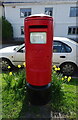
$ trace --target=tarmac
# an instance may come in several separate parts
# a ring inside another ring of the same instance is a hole
[[[4,41],[0,41],[0,49],[6,47],[11,46],[20,45],[24,43],[24,40],[8,40],[6,41],[5,39]]]

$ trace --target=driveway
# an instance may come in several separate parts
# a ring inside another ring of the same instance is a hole
[[[19,45],[24,43],[24,40],[11,40],[7,41],[3,40],[4,41],[0,42],[0,49],[5,47],[12,46]]]
[[[2,44],[1,46],[0,44],[0,49],[6,47],[15,45],[13,44]]]

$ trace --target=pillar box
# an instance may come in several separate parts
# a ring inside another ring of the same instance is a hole
[[[28,17],[25,18],[24,23],[25,39],[25,43],[26,55],[25,53],[26,59],[26,72],[27,90],[29,99],[32,104],[46,104],[50,99],[51,84],[52,66],[52,56],[53,36],[53,21],[52,17],[49,16],[44,14],[39,14],[35,15],[32,15]]]

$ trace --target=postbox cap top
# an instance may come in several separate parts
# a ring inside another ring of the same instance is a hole
[[[25,20],[28,20],[35,19],[33,20],[38,19],[43,19],[41,18],[48,19],[53,20],[53,19],[50,15],[42,14],[34,14],[32,15],[31,15],[25,18]]]
[[[30,17],[52,17],[50,15],[42,14],[34,14],[32,15],[28,16]]]

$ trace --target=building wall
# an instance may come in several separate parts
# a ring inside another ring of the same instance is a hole
[[[54,36],[62,36],[72,38],[78,37],[75,35],[68,35],[68,26],[75,26],[77,25],[77,21],[76,17],[70,17],[70,7],[72,7],[76,6],[76,3],[66,3],[62,4],[64,3],[54,4],[35,4],[37,3],[33,4],[29,4],[23,3],[25,4],[15,4],[5,5],[5,16],[8,21],[11,22],[12,26],[13,26],[14,34],[14,38],[20,38],[18,37],[24,38],[24,35],[21,35],[21,26],[24,26],[24,18],[20,18],[20,8],[31,8],[31,10],[32,14],[45,13],[45,8],[47,7],[51,7],[53,8],[53,12],[54,26]]]
[[[0,17],[2,17],[2,6],[0,6]]]

